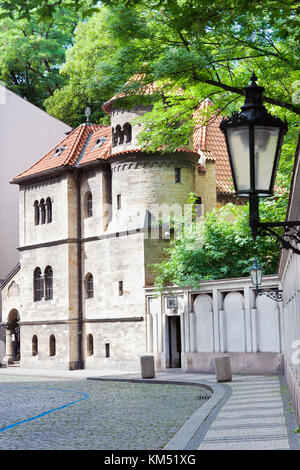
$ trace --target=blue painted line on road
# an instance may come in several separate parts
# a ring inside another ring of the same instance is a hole
[[[53,409],[48,410],[40,414],[30,418],[28,418],[6,426],[2,428],[0,428],[0,432],[7,430],[22,424],[28,422],[38,419],[51,413],[58,411],[75,404],[87,399],[89,396],[87,393],[70,390],[66,390],[54,388],[27,387],[0,387],[0,389],[3,388],[17,389],[36,390],[44,390],[59,391],[67,393],[72,393],[79,394],[83,395],[83,397]]]

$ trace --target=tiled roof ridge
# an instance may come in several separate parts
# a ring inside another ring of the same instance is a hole
[[[74,133],[78,130],[78,127],[73,129],[72,130],[60,143],[55,145],[53,148],[48,151],[46,155],[53,151],[62,144]],[[13,181],[17,180],[24,173],[30,170],[45,158],[45,156],[44,154],[41,158],[28,168],[13,178]]]
[[[74,129],[61,141],[57,144],[44,155],[36,162],[28,168],[13,178],[12,182],[18,181],[19,179],[26,178],[27,175],[21,176],[31,171],[34,167],[38,166],[41,161],[50,154],[54,152],[57,147],[63,146],[66,142],[66,148],[71,137],[75,134],[78,133],[74,143],[72,145],[71,149],[66,158],[61,164],[60,167],[72,166],[76,161],[89,134],[92,129],[92,133],[101,128],[106,128],[111,126],[106,126],[99,124],[95,124],[83,123],[78,126]],[[42,170],[35,173],[37,175],[44,172],[46,170]],[[86,133],[86,138],[82,139],[83,134]],[[29,174],[28,176],[33,176]]]
[[[68,156],[63,163],[63,166],[65,166],[71,163],[71,162],[73,155],[75,152],[79,143],[80,143],[81,138],[85,131],[86,127],[86,125],[81,125],[81,129],[79,131],[76,139],[71,148],[70,154]]]

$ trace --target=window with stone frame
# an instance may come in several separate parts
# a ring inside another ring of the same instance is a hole
[[[50,197],[49,196],[46,200],[46,211],[47,219],[47,223],[51,223],[52,221],[52,202]]]
[[[39,225],[40,221],[40,213],[39,202],[36,200],[34,203],[34,223],[35,225]]]
[[[49,355],[52,357],[56,355],[56,340],[54,335],[51,335],[49,339]]]
[[[123,132],[126,139],[125,143],[130,143],[132,140],[132,127],[130,123],[125,123],[123,127]]]
[[[41,224],[45,224],[46,222],[46,208],[44,199],[41,199],[40,204],[40,215],[41,213],[40,220]]]
[[[49,300],[53,299],[53,271],[50,265],[45,268],[44,276],[45,284],[45,300]]]
[[[124,134],[121,129],[121,127],[122,126],[118,125],[117,124],[115,133],[117,140],[117,145],[122,145],[124,142]]]
[[[123,281],[119,281],[118,286],[119,284],[119,296],[122,296],[124,292],[123,289]]]
[[[37,356],[38,354],[38,339],[36,335],[35,334],[32,338],[32,356]]]
[[[89,272],[86,276],[85,280],[86,292],[86,297],[89,298],[93,298],[94,296],[94,288],[93,275],[90,273]]]
[[[34,301],[39,301],[43,298],[44,292],[44,286],[41,269],[38,266],[34,271],[33,281]]]
[[[175,170],[175,183],[180,183],[181,181],[181,168],[176,167]]]
[[[88,218],[93,216],[93,199],[92,195],[90,191],[88,191],[85,195],[84,199],[85,211],[86,217]]]
[[[88,334],[87,337],[87,356],[90,356],[94,354],[93,336],[92,334]]]
[[[120,210],[121,208],[121,194],[118,194],[117,197],[117,210]]]

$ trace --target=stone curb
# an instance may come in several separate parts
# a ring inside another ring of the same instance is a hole
[[[166,445],[162,450],[185,450],[190,442],[198,431],[203,423],[208,417],[213,410],[219,403],[225,394],[225,390],[223,386],[219,384],[210,387],[213,391],[212,397],[195,412],[175,435]],[[200,384],[202,387],[206,384]]]

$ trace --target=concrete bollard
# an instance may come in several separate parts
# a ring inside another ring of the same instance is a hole
[[[155,378],[155,371],[154,360],[154,356],[150,355],[144,355],[146,356],[141,356],[140,360],[141,366],[141,372],[142,378]]]
[[[231,367],[230,356],[221,356],[219,357],[215,357],[215,364],[216,376],[217,382],[224,382],[231,381],[232,379],[232,374]]]

